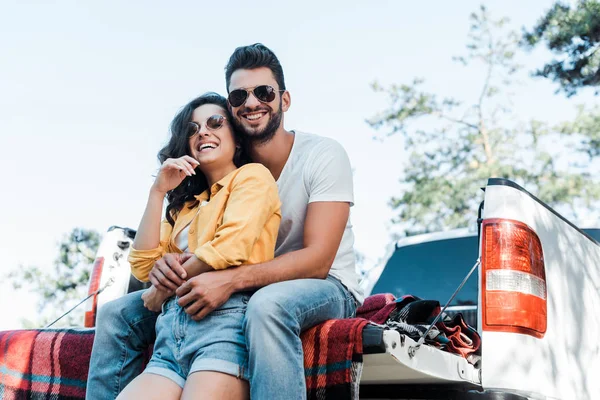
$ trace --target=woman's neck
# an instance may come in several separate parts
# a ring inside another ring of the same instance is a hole
[[[209,165],[206,171],[201,169],[205,176],[207,180],[209,190],[215,183],[216,183],[233,171],[238,168],[232,163],[225,166],[219,167],[210,168]]]

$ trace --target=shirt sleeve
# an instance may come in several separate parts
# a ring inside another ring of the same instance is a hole
[[[215,233],[214,239],[197,248],[195,254],[198,258],[217,270],[240,265],[247,261],[250,257],[254,246],[265,227],[270,217],[275,213],[280,216],[280,203],[277,186],[269,170],[259,164],[247,164],[232,181],[231,191],[224,212],[223,221]]]
[[[172,227],[167,220],[163,220],[161,224],[160,233],[160,242],[157,248],[145,250],[138,250],[132,247],[131,247],[128,259],[132,273],[137,279],[143,282],[149,281],[149,273],[157,260],[161,258],[167,251],[168,242],[172,231]]]
[[[317,148],[312,156],[312,160],[306,163],[308,169],[305,175],[305,182],[309,196],[309,203],[314,202],[348,202],[352,207],[354,204],[353,187],[353,177],[350,162],[347,154],[344,148],[337,142],[331,139],[325,139]]]

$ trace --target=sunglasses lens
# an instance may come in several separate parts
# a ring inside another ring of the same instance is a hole
[[[242,105],[246,101],[248,94],[246,91],[241,89],[237,89],[229,93],[228,99],[231,106],[234,107],[238,107]]]
[[[189,122],[188,125],[188,137],[190,137],[198,133],[200,129],[200,126],[195,122]]]
[[[276,95],[275,90],[272,86],[266,85],[263,85],[256,87],[253,92],[257,99],[261,101],[262,102],[271,102],[275,99]]]
[[[221,128],[223,126],[225,119],[222,115],[214,115],[210,117],[209,117],[206,123],[208,128],[213,130]]]

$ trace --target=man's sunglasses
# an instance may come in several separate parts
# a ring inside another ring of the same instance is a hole
[[[206,125],[207,129],[212,130],[217,130],[221,128],[224,124],[226,119],[223,115],[216,114],[209,117],[206,121]],[[201,129],[201,124],[194,121],[188,122],[189,132],[190,137],[199,133]]]
[[[229,104],[233,107],[239,107],[243,105],[246,101],[249,96],[249,93],[252,92],[257,99],[261,102],[266,103],[272,102],[275,98],[277,92],[285,92],[285,90],[277,90],[269,85],[262,85],[252,88],[242,89],[238,89],[234,90],[229,93],[228,98]]]

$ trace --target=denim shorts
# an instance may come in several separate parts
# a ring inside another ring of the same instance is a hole
[[[169,378],[183,388],[186,379],[191,373],[199,371],[215,371],[228,374],[248,381],[248,354],[245,337],[243,333],[243,321],[248,301],[251,293],[235,293],[226,303],[199,321],[194,321],[177,303],[178,298],[173,297],[163,304],[163,309],[156,322],[156,338],[152,357],[144,372],[160,375]]]

